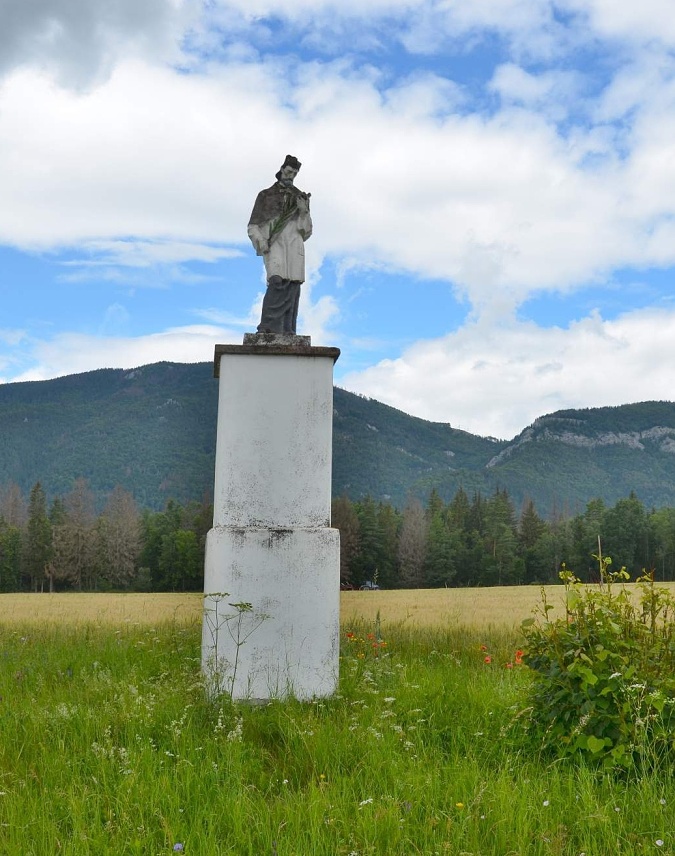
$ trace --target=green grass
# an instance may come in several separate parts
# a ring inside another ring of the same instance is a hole
[[[588,854],[674,853],[675,782],[669,768],[622,780],[577,764],[541,758],[520,748],[508,726],[524,703],[528,677],[525,667],[503,668],[512,659],[519,638],[500,629],[483,638],[477,631],[389,628],[386,647],[373,651],[368,626],[352,627],[355,641],[344,639],[340,693],[336,698],[309,704],[277,702],[261,707],[206,701],[199,672],[199,626],[162,625],[155,628],[87,626],[68,627],[54,623],[43,628],[0,626],[0,852],[5,856],[167,854],[180,842],[186,854],[273,856],[478,854]]]

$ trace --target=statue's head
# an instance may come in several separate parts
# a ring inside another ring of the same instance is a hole
[[[280,169],[276,174],[276,179],[281,180],[284,176],[288,180],[292,181],[295,176],[301,168],[301,164],[295,156],[287,154],[285,160]]]

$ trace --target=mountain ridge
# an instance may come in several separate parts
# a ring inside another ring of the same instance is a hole
[[[575,513],[596,496],[612,503],[634,490],[648,506],[675,505],[675,403],[666,401],[651,401],[610,407],[561,410],[541,416],[510,441],[478,436],[446,424],[420,419],[381,402],[334,387],[333,493],[357,499],[367,494],[402,507],[411,493],[425,498],[432,488],[449,500],[460,486],[468,492],[507,489],[517,507],[532,498],[541,514]],[[200,500],[213,489],[218,388],[210,363],[189,364],[162,362],[130,369],[103,369],[42,381],[26,381],[0,385],[0,485],[16,482],[26,494],[38,479],[51,497],[67,493],[76,477],[86,477],[100,504],[117,484],[132,492],[140,506],[157,510],[171,497],[181,502]]]

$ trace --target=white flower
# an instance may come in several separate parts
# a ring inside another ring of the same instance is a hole
[[[373,798],[367,798],[359,803],[359,806],[362,806],[373,803]]]
[[[544,807],[548,807],[550,803],[548,799],[543,801],[543,805]]]
[[[662,839],[658,839],[655,841],[655,845],[659,847],[661,847],[664,845],[664,841]]]

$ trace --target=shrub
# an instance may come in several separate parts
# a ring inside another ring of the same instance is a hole
[[[600,585],[584,586],[564,565],[560,575],[566,589],[566,618],[548,621],[551,608],[542,589],[541,616],[524,621],[522,628],[526,639],[523,661],[532,671],[533,679],[529,692],[529,706],[519,719],[526,725],[528,740],[559,756],[583,756],[608,767],[628,768],[672,756],[675,745],[675,647],[674,632],[675,600],[666,590],[655,587],[652,573],[638,579],[634,597],[625,584],[630,578],[625,569],[611,573],[611,559],[599,557]]]

